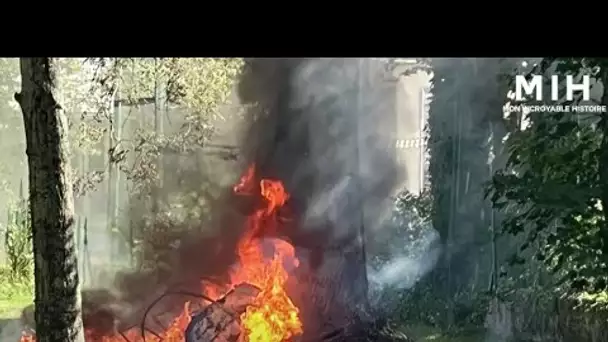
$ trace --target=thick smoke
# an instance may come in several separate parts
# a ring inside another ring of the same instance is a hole
[[[385,63],[360,59],[271,60],[251,60],[249,71],[241,89],[241,101],[261,103],[262,115],[250,115],[256,119],[245,141],[250,152],[248,159],[255,162],[265,175],[282,179],[295,198],[302,215],[304,228],[308,230],[326,230],[334,241],[360,235],[361,220],[366,226],[376,224],[380,208],[390,208],[383,205],[394,192],[401,172],[395,161],[394,138],[394,83],[387,76]],[[364,218],[358,215],[362,210]]]
[[[367,275],[365,260],[374,256],[366,256],[364,240],[373,241],[377,232],[387,227],[386,220],[392,208],[393,197],[405,177],[403,169],[397,164],[395,147],[396,131],[395,95],[396,83],[387,70],[385,62],[366,59],[325,59],[285,60],[250,60],[248,72],[241,85],[240,94],[242,102],[259,105],[252,110],[250,117],[255,119],[245,140],[249,161],[255,162],[265,177],[275,177],[283,180],[293,197],[292,204],[300,222],[295,230],[288,233],[300,252],[299,257],[309,261],[315,275],[309,290],[308,305],[312,294],[315,308],[304,312],[320,312],[323,319],[332,320],[345,314],[369,312],[368,279],[377,287],[398,284],[403,288],[411,287],[416,279],[432,267],[438,255],[438,250],[428,251],[436,236],[422,236],[423,242],[417,242],[418,258],[401,250],[393,252],[386,266]]]
[[[395,89],[396,83],[386,69],[386,63],[367,59],[257,59],[248,61],[246,71],[238,85],[239,103],[247,109],[241,142],[242,168],[254,163],[259,177],[282,180],[291,196],[287,209],[291,219],[280,232],[295,245],[298,258],[302,261],[293,291],[294,300],[300,309],[307,333],[318,333],[314,327],[332,330],[351,323],[353,318],[370,318],[368,278],[376,285],[402,281],[397,275],[408,262],[413,274],[420,274],[431,266],[425,263],[433,258],[403,259],[403,254],[393,252],[390,261],[398,265],[367,275],[366,261],[374,257],[366,254],[364,241],[373,241],[385,225],[391,211],[393,198],[405,176],[403,170],[396,162],[395,140],[396,136]],[[119,275],[116,282],[120,298],[115,299],[125,304],[120,324],[126,326],[140,321],[142,309],[169,288],[200,290],[200,279],[212,277],[220,281],[232,263],[244,218],[252,204],[243,202],[226,189],[226,194],[212,203],[213,217],[202,235],[200,227],[183,227],[179,242],[167,258],[170,266],[153,274],[127,273]],[[157,306],[152,314],[172,311],[172,307],[182,308],[177,303],[168,302]]]

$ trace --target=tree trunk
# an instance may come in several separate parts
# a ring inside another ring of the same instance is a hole
[[[601,116],[599,127],[602,132],[603,136],[600,150],[599,163],[601,191],[601,203],[606,221],[601,231],[600,235],[605,241],[608,240],[608,116],[605,114]],[[601,105],[608,105],[608,72],[603,65],[602,68],[601,79],[603,86],[603,91],[601,99]],[[608,248],[605,244],[604,253],[608,252]]]
[[[156,70],[154,82],[154,131],[158,138],[162,137],[164,133],[164,127],[163,122],[166,111],[166,103],[165,78],[160,75],[160,69],[162,61],[158,58],[155,58],[155,70]],[[164,174],[163,170],[164,164],[164,155],[165,151],[161,150],[156,161],[156,166],[158,181],[154,186],[152,192],[152,210],[155,220],[160,211],[161,200],[161,191],[164,181]]]
[[[32,219],[33,247],[35,262],[35,314],[37,342],[84,342],[81,313],[81,304],[74,233],[74,218],[73,197],[68,154],[67,125],[63,110],[57,100],[57,82],[55,72],[55,60],[46,57],[20,58],[20,65],[22,81],[21,92],[15,94],[15,98],[22,108],[26,137],[26,152],[28,157],[29,175],[30,206]]]

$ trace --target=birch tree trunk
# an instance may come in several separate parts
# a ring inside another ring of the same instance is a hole
[[[28,157],[30,206],[32,219],[33,245],[35,264],[35,314],[37,342],[84,342],[81,312],[81,304],[75,242],[74,238],[75,232],[72,183],[70,179],[67,122],[57,97],[56,60],[46,57],[20,58],[20,65],[22,82],[21,92],[15,94],[15,98],[22,108],[26,138],[26,152]]]

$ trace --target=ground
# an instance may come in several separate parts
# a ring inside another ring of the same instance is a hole
[[[19,322],[22,309],[32,303],[31,285],[25,284],[21,285],[2,281],[0,283],[0,340],[4,341],[3,329],[11,322]]]
[[[33,302],[32,297],[29,291],[17,288],[18,289],[2,289],[3,285],[0,284],[0,320],[11,319],[19,317],[22,309]]]
[[[1,332],[3,327],[7,325],[9,322],[18,321],[20,317],[22,309],[32,303],[32,297],[27,288],[11,286],[10,288],[0,283],[0,336],[2,336]],[[482,333],[474,334],[468,334],[460,336],[447,336],[434,328],[422,325],[408,325],[403,328],[403,332],[418,342],[482,342],[486,339]]]

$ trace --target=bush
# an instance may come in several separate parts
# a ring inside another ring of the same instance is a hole
[[[33,256],[32,249],[31,226],[28,201],[22,198],[17,203],[9,206],[7,224],[4,230],[5,239],[4,241],[8,264],[6,265],[8,269],[7,277],[13,282],[27,282],[32,279],[33,271]]]
[[[33,294],[33,277],[19,279],[11,278],[12,271],[9,266],[4,265],[0,265],[0,277],[3,281],[0,281],[0,301],[4,299],[11,299],[18,298],[27,297],[31,298]],[[4,281],[5,279],[9,279],[9,281]]]

